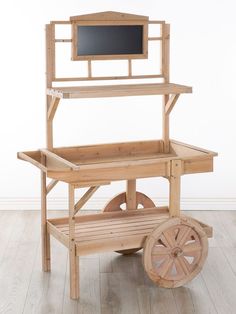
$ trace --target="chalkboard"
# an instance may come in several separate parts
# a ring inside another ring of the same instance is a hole
[[[77,25],[77,56],[104,55],[116,55],[143,54],[143,25],[107,25],[85,26]]]

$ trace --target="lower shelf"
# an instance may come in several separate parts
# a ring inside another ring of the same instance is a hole
[[[142,209],[128,211],[102,213],[90,215],[81,215],[76,217],[75,231],[76,253],[78,256],[91,254],[100,252],[113,251],[143,247],[146,238],[153,230],[155,228],[169,218],[168,207],[158,207],[160,208]],[[47,223],[49,233],[66,246],[69,247],[69,217],[64,218],[50,219]],[[212,228],[200,222],[199,222],[204,229],[208,237],[212,237]]]

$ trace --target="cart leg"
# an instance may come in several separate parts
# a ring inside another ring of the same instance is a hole
[[[69,184],[69,251],[70,273],[70,295],[71,299],[78,299],[79,297],[79,257],[76,256],[75,232],[75,222],[74,211],[75,203],[74,190],[74,186]]]
[[[127,208],[128,210],[132,210],[136,209],[137,205],[136,200],[136,180],[127,180],[126,197]]]
[[[180,197],[181,177],[181,160],[172,160],[170,164],[170,178],[169,183],[170,181],[170,187],[169,192],[170,190],[169,197],[169,209],[170,215],[171,217],[175,217],[180,216]]]
[[[47,200],[46,179],[46,174],[45,172],[41,171],[41,232],[42,252],[42,267],[43,271],[47,272],[51,270],[50,259],[50,235],[47,230]]]

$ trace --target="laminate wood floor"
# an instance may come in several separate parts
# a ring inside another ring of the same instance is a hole
[[[214,226],[214,238],[210,240],[209,256],[202,272],[190,283],[185,286],[171,290],[157,287],[147,278],[142,266],[142,254],[138,253],[131,256],[121,256],[115,253],[99,254],[80,258],[80,278],[81,296],[79,301],[74,301],[69,298],[69,283],[68,254],[66,248],[52,238],[52,273],[45,273],[41,271],[40,220],[40,213],[36,211],[0,211],[0,313],[27,314],[37,313],[92,314],[157,314],[161,313],[182,314],[200,313],[198,314],[219,313],[225,314],[236,313],[236,211],[200,211],[186,212],[192,216]],[[66,215],[61,212],[49,212],[52,217]]]

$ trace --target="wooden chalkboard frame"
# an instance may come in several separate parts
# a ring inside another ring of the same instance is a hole
[[[118,13],[114,14],[116,12],[101,12],[101,13],[72,17],[70,19],[72,23],[72,61],[83,60],[106,60],[129,59],[148,59],[148,17],[129,14]],[[78,26],[116,26],[118,25],[139,25],[143,27],[142,41],[143,51],[141,54],[123,54],[101,55],[77,55],[77,38],[78,38],[77,34]]]

